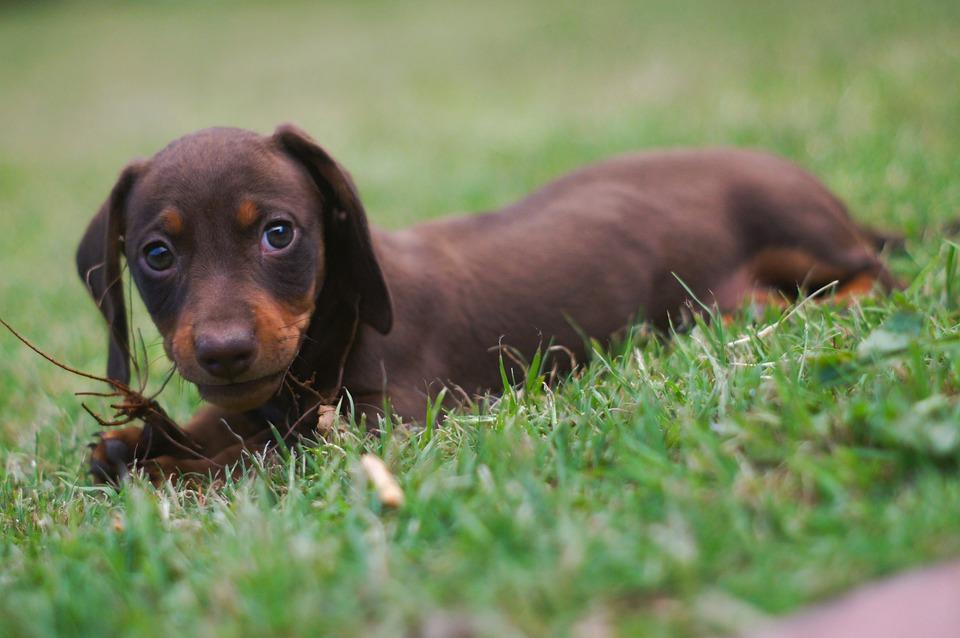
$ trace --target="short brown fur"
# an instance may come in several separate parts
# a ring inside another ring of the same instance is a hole
[[[519,361],[552,344],[561,355],[548,362],[562,370],[589,357],[588,338],[606,340],[640,318],[665,331],[682,324],[695,298],[728,314],[750,300],[782,300],[836,281],[841,297],[898,286],[877,253],[880,236],[854,223],[840,200],[810,174],[791,163],[768,154],[736,149],[678,150],[625,155],[574,171],[500,211],[436,220],[393,233],[369,227],[359,194],[348,173],[305,133],[288,124],[267,137],[236,129],[209,129],[177,140],[150,160],[127,168],[82,241],[77,265],[111,326],[111,375],[124,381],[126,332],[122,291],[105,279],[88,277],[100,262],[117,271],[118,232],[125,228],[126,257],[133,277],[178,369],[213,403],[184,427],[200,444],[205,458],[149,457],[136,442],[136,429],[109,433],[92,454],[99,468],[111,463],[118,478],[128,464],[143,464],[157,481],[178,472],[220,473],[244,452],[268,446],[273,427],[298,427],[319,402],[343,399],[374,429],[386,399],[404,421],[423,420],[427,397],[448,386],[447,405],[501,388],[500,352],[517,353],[503,361],[509,378],[523,379]],[[139,257],[157,215],[167,215],[155,202],[175,202],[190,236],[165,238],[178,258],[171,271],[151,272]],[[286,225],[290,242],[274,245],[250,230],[254,219]]]

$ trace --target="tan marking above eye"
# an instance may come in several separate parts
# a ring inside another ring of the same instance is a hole
[[[246,228],[252,225],[259,218],[259,211],[256,205],[252,202],[248,200],[242,200],[236,211],[236,217],[241,227]]]
[[[159,217],[162,228],[168,235],[179,235],[183,230],[184,222],[181,213],[176,209],[171,207],[164,210]]]

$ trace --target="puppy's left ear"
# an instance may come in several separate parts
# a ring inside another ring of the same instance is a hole
[[[329,154],[304,132],[294,125],[284,124],[277,128],[273,137],[282,149],[305,167],[321,192],[324,202],[323,221],[329,278],[347,277],[345,284],[359,295],[359,309],[360,319],[385,335],[392,327],[392,307],[389,293],[373,248],[365,212],[356,188],[348,173]]]

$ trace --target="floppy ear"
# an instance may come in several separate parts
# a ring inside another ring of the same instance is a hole
[[[392,308],[389,293],[373,248],[365,212],[355,186],[348,173],[322,148],[304,132],[294,125],[286,124],[275,129],[274,138],[280,147],[305,167],[322,193],[324,202],[323,218],[325,243],[329,278],[345,277],[347,285],[359,296],[359,318],[385,335],[392,327]]]
[[[78,272],[110,327],[107,376],[112,379],[128,385],[130,376],[130,361],[128,331],[120,263],[124,225],[124,212],[127,196],[132,186],[144,167],[144,163],[132,163],[124,169],[106,201],[91,221],[79,245],[76,256]]]

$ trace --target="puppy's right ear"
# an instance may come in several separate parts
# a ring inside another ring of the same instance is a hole
[[[145,162],[133,162],[124,169],[106,201],[91,221],[80,243],[76,256],[78,272],[108,324],[110,330],[109,343],[107,377],[128,385],[130,377],[130,358],[127,320],[125,308],[120,258],[123,248],[124,218],[127,197],[132,187],[145,168]]]

